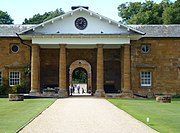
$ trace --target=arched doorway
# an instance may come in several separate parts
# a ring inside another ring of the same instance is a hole
[[[92,80],[91,65],[85,60],[78,60],[74,61],[70,66],[69,71],[69,86],[72,86],[74,81],[73,80],[73,76],[77,75],[81,77],[82,82],[86,82],[86,92],[90,93],[91,95],[92,91]],[[79,75],[80,74],[82,75]],[[85,77],[82,77],[83,76]]]

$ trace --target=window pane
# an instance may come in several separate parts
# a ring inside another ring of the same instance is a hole
[[[17,53],[19,50],[19,46],[17,45],[13,45],[12,47],[11,45],[11,50],[13,53]]]
[[[10,75],[9,78],[10,76],[9,81],[9,85],[12,86],[20,83],[20,72],[16,71],[12,71],[11,73],[10,71]]]
[[[141,46],[141,52],[144,53],[148,53],[150,50],[150,45],[145,45],[147,44]]]
[[[151,86],[151,72],[145,71],[147,72],[141,72],[140,77],[141,75],[140,79],[141,83],[141,86]]]

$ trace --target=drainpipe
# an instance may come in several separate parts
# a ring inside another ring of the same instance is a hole
[[[24,42],[20,36],[18,36],[20,35],[16,33],[16,34],[20,40],[22,44],[28,46],[30,49],[30,62],[31,60],[32,49],[31,45],[28,44]]]
[[[31,45],[28,44],[24,42],[20,36],[18,36],[20,35],[16,33],[16,34],[20,40],[22,44],[29,47],[30,49],[30,64],[31,62],[32,49]],[[30,89],[31,87],[31,76],[30,78]]]

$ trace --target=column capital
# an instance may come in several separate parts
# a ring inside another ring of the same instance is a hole
[[[32,47],[40,47],[40,45],[38,44],[31,44]]]
[[[130,47],[130,44],[125,44],[122,46],[126,47]]]
[[[59,44],[60,48],[62,48],[66,47],[67,44]]]
[[[97,48],[103,48],[104,44],[96,44]]]

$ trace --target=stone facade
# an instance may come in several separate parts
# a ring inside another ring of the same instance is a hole
[[[171,93],[173,94],[180,93],[180,82],[179,75],[178,70],[179,72],[178,64],[180,64],[180,39],[172,38],[144,38],[137,41],[132,42],[131,49],[131,87],[134,93],[145,95],[152,94],[167,94]],[[152,86],[148,87],[141,87],[140,82],[140,72],[142,71],[148,71],[152,72]],[[144,44],[149,44],[150,46],[150,51],[144,55],[141,51],[141,45],[143,45]]]
[[[127,82],[124,82],[127,74],[123,73],[127,65],[128,66],[126,57],[124,58],[125,55],[124,46],[119,49],[103,49],[104,57],[103,56],[104,64],[104,79],[103,84],[106,91],[119,93],[126,89],[123,84],[125,83],[128,89],[130,89],[133,93],[141,95],[166,94],[175,94],[180,93],[180,84],[179,79],[180,81],[179,67],[178,67],[180,60],[180,44],[180,39],[170,38],[144,38],[137,41],[132,41],[130,46],[130,87]],[[18,38],[0,38],[0,47],[2,51],[0,55],[1,59],[0,69],[3,74],[3,77],[8,79],[8,74],[10,70],[19,70],[22,72],[23,68],[26,64],[30,63],[30,48],[22,43]],[[60,49],[47,49],[39,48],[40,74],[40,82],[36,84],[34,89],[39,89],[49,85],[59,86],[59,59]],[[66,88],[68,91],[69,79],[69,68],[72,63],[77,60],[86,60],[91,65],[92,69],[92,84],[93,92],[95,92],[97,83],[96,79],[97,65],[97,49],[66,49],[67,53],[66,52],[67,57],[66,74],[67,78],[66,83]],[[140,83],[140,71],[148,71],[152,72],[152,86],[146,87],[142,87]],[[150,52],[145,54],[141,52],[141,45],[146,44],[150,45]],[[19,52],[15,54],[10,51],[11,44],[17,44],[20,48]],[[37,55],[35,55],[35,56],[37,60]],[[40,87],[37,85],[40,84]],[[37,66],[34,67],[37,68]]]
[[[120,93],[121,91],[121,81],[120,83],[121,79],[121,49],[104,49],[104,88],[105,92],[110,93]]]
[[[119,97],[133,97],[133,94],[144,96],[153,96],[156,94],[180,94],[180,25],[123,25],[120,23],[91,11],[80,6],[78,8],[52,19],[37,25],[0,25],[0,72],[0,76],[8,80],[11,70],[20,72],[20,77],[22,80],[23,67],[26,65],[31,63],[31,86],[30,94],[35,95],[41,95],[41,89],[49,87],[52,92],[54,87],[56,92],[56,96],[63,97],[67,97],[71,83],[73,70],[82,67],[88,74],[88,87],[91,88],[92,95],[101,96],[107,95],[104,93],[117,93]],[[85,29],[81,29],[83,25],[80,20],[79,29],[75,22],[79,17],[83,17],[87,21]],[[15,84],[19,83],[16,78],[18,73],[11,73],[13,76],[12,80]],[[13,53],[11,49],[14,44],[16,44],[15,51],[19,47],[19,51]],[[72,63],[82,61],[86,64],[76,65],[73,67]]]
[[[77,60],[84,60],[88,62],[91,66],[92,74],[92,80],[91,78],[92,84],[92,92],[95,92],[96,84],[96,69],[97,61],[96,63],[97,53],[97,49],[82,49],[84,50],[80,49],[67,49],[67,70],[68,70],[73,62]],[[70,84],[69,82],[69,78],[67,76],[67,83]],[[69,74],[67,71],[67,75]]]
[[[5,82],[7,82],[9,78],[9,72],[12,71],[19,71],[20,73],[20,78],[22,79],[24,71],[24,67],[28,64],[30,63],[30,47],[29,47],[26,45],[21,43],[20,39],[16,37],[2,37],[4,38],[0,38],[0,51],[1,49],[0,56],[0,70],[2,74],[3,80]],[[13,53],[11,50],[12,45],[13,45],[15,44],[19,47],[19,51],[17,53]]]
[[[40,74],[41,79],[40,77],[41,88],[50,86],[54,86],[58,87],[59,77],[58,78],[59,66],[59,49],[40,49]],[[113,93],[120,93],[121,88],[120,85],[120,77],[121,79],[120,70],[120,49],[104,49],[104,75],[104,86],[106,87],[105,91]],[[67,49],[67,64],[66,68],[67,82],[67,87],[70,83],[69,82],[69,69],[71,65],[74,61],[80,60],[84,60],[88,62],[91,66],[92,76],[91,78],[92,82],[92,92],[95,92],[96,86],[96,60],[97,50],[95,49]]]
[[[40,49],[40,78],[41,76],[40,81],[41,85],[40,83],[41,88],[49,87],[54,86],[58,87],[59,85],[59,49]]]
[[[74,61],[70,66],[69,69],[69,76],[68,74],[69,78],[69,86],[72,86],[73,84],[73,74],[75,74],[75,71],[78,70],[84,71],[86,74],[86,78],[87,82],[86,85],[87,89],[86,87],[86,92],[91,93],[92,93],[92,70],[91,66],[87,61],[83,60],[78,60]]]
[[[0,66],[1,70],[4,66],[10,67],[21,66],[25,64],[28,64],[30,60],[30,48],[27,46],[21,43],[20,39],[16,37],[15,38],[3,37],[5,38],[0,38],[0,47],[1,51],[0,54],[1,62]],[[15,44],[19,46],[19,52],[17,53],[12,53],[11,51],[11,47],[14,43]]]

